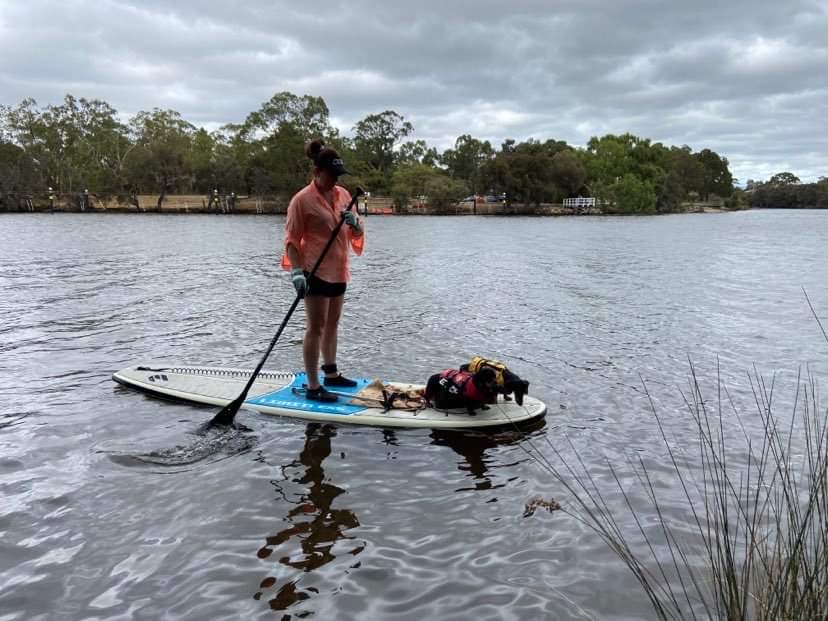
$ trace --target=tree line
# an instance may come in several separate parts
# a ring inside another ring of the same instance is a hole
[[[468,135],[459,136],[452,147],[441,152],[421,140],[408,140],[415,128],[403,116],[392,110],[371,114],[354,124],[351,136],[344,136],[331,124],[329,107],[321,97],[279,92],[239,123],[231,123],[211,132],[190,122],[173,110],[140,111],[124,122],[109,103],[66,95],[61,104],[40,107],[34,99],[26,99],[15,106],[0,106],[0,199],[7,207],[24,196],[41,196],[51,187],[58,195],[73,195],[88,190],[96,195],[134,202],[139,194],[159,194],[159,206],[167,194],[231,193],[286,199],[308,182],[310,163],[304,155],[304,143],[317,136],[340,152],[353,176],[341,179],[346,187],[360,185],[376,195],[392,196],[400,205],[419,198],[440,209],[472,195],[496,195],[510,202],[527,204],[558,203],[567,197],[592,196],[602,201],[604,211],[623,213],[650,213],[678,211],[687,200],[707,200],[714,195],[737,203],[743,198],[736,192],[727,159],[707,148],[696,153],[686,146],[669,146],[630,134],[593,137],[584,148],[576,148],[560,140],[507,140],[498,147]]]
[[[767,182],[759,182],[752,180],[747,181],[745,189],[750,197],[750,206],[757,208],[828,208],[828,177],[820,177],[818,181],[813,183],[802,183],[798,177],[790,172],[783,172],[773,175]]]

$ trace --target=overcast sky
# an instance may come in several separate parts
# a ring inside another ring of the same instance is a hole
[[[238,122],[278,91],[323,96],[331,111],[332,121],[347,136],[356,120],[392,108],[414,124],[415,136],[443,150],[465,132],[499,146],[504,139],[560,139],[581,147],[593,135],[628,132],[668,144],[712,149],[729,158],[732,172],[742,182],[789,170],[809,181],[828,174],[828,0],[713,0],[417,1],[282,2],[275,0],[164,0],[127,1],[111,0],[0,0],[0,103],[13,104],[32,96],[42,105],[60,103],[65,93],[108,101],[124,116],[155,107],[176,109],[190,122],[212,129],[229,122]]]

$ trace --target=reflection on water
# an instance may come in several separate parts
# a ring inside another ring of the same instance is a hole
[[[266,601],[270,609],[282,611],[321,594],[319,587],[302,585],[302,576],[339,560],[347,563],[346,574],[361,567],[361,562],[353,559],[366,550],[367,542],[347,533],[361,524],[353,509],[341,507],[348,491],[330,481],[323,465],[333,452],[332,442],[337,436],[337,427],[329,424],[310,423],[305,427],[304,444],[297,458],[281,466],[279,478],[271,480],[279,506],[288,506],[284,528],[266,537],[264,545],[257,550],[256,557],[271,565],[270,573],[260,581],[253,599]],[[431,445],[451,448],[460,458],[456,466],[462,474],[473,481],[473,485],[456,488],[453,492],[488,491],[504,488],[516,477],[497,477],[493,470],[513,468],[517,462],[504,462],[489,454],[492,449],[528,442],[544,428],[542,419],[527,427],[498,433],[440,430],[430,431]],[[386,458],[394,460],[400,447],[397,430],[381,429],[382,443],[387,447]],[[529,459],[528,450],[520,459]],[[312,614],[305,610],[297,616]]]
[[[305,428],[305,443],[298,459],[282,467],[282,478],[271,482],[281,500],[292,506],[285,518],[288,526],[274,535],[266,537],[266,544],[257,551],[258,559],[269,559],[276,551],[279,564],[305,572],[310,572],[335,560],[338,555],[358,556],[365,546],[365,542],[358,542],[334,554],[333,549],[337,541],[354,539],[344,532],[360,525],[353,510],[332,507],[335,499],[347,491],[325,480],[323,462],[331,453],[331,440],[337,435],[335,426],[312,423]],[[299,587],[300,576],[282,581],[273,597],[264,592],[277,586],[277,576],[267,576],[260,584],[261,589],[253,597],[258,600],[267,596],[270,609],[283,610],[297,602],[305,600],[318,591],[314,586],[303,590]],[[285,482],[295,483],[306,487],[305,491],[295,494],[285,490]]]
[[[456,492],[489,490],[501,488],[507,483],[493,484],[492,477],[487,474],[491,468],[512,467],[514,463],[493,462],[486,455],[486,451],[497,446],[516,444],[524,440],[528,440],[533,433],[545,428],[545,419],[533,422],[529,425],[524,425],[519,429],[497,433],[490,433],[469,431],[435,430],[431,432],[432,444],[449,447],[462,457],[463,461],[458,463],[458,468],[474,481],[474,487],[462,487],[455,490]],[[528,452],[525,457],[532,458]]]

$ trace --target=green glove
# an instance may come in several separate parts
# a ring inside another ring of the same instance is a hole
[[[293,285],[295,288],[299,298],[303,298],[307,289],[307,280],[302,269],[300,268],[293,268],[291,271],[291,277]]]
[[[355,231],[359,231],[360,229],[358,221],[356,214],[353,211],[349,210],[343,213],[343,217],[344,223],[351,227]]]

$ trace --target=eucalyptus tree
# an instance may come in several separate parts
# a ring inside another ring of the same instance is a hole
[[[483,173],[484,165],[496,155],[489,141],[481,141],[467,134],[463,134],[456,139],[454,147],[446,150],[442,155],[440,161],[446,168],[451,177],[465,182],[472,193],[477,194],[483,193],[487,188]]]
[[[390,190],[395,161],[395,150],[404,138],[411,134],[414,129],[412,124],[405,120],[403,116],[394,111],[388,110],[381,113],[369,115],[357,122],[353,128],[354,134],[353,143],[357,160],[354,164],[359,174],[369,179],[377,190],[386,191]]]
[[[133,194],[142,193],[158,193],[157,207],[159,210],[168,193],[191,191],[194,185],[193,166],[194,141],[196,132],[195,126],[184,120],[177,111],[156,109],[149,111],[141,111],[130,120],[130,129],[136,148],[129,162],[129,178]]]

